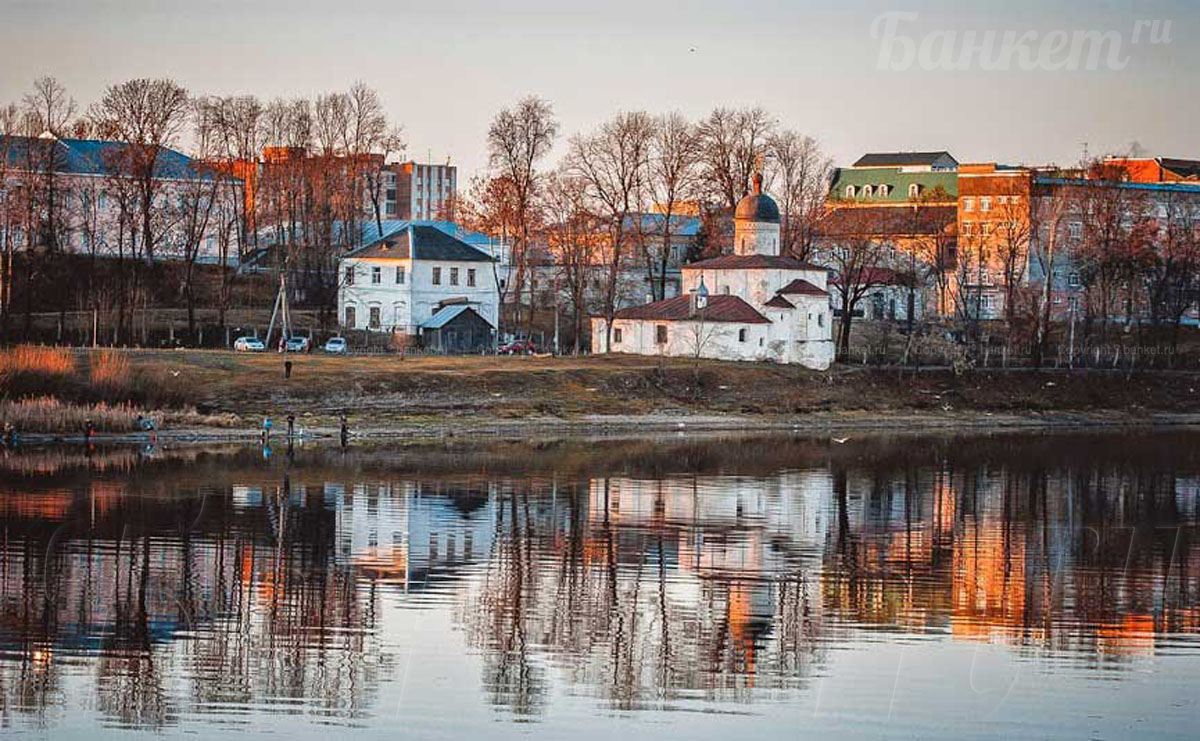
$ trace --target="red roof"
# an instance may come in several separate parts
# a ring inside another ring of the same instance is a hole
[[[782,295],[803,295],[828,296],[827,291],[823,290],[814,284],[804,279],[795,279],[777,292]]]
[[[724,255],[688,264],[683,266],[683,270],[694,269],[772,269],[795,270],[826,270],[821,266],[800,261],[790,257],[755,254],[751,255]]]
[[[708,322],[761,323],[771,322],[741,298],[733,295],[722,294],[709,296],[706,309],[696,312],[692,311],[692,295],[686,294],[670,299],[626,308],[615,313],[615,319],[624,319],[682,321],[698,319]]]
[[[795,309],[794,305],[781,295],[777,295],[765,303],[765,306],[774,308],[789,309]]]

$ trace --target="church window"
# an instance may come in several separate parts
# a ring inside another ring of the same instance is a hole
[[[822,312],[817,315],[818,326],[823,328],[825,325],[825,314]]]
[[[870,185],[864,185],[862,189],[862,194],[863,198],[871,198],[873,195],[873,187]]]
[[[845,187],[845,196],[847,199],[851,199],[855,198],[856,194],[855,186],[850,185]]]
[[[747,330],[744,328],[738,330],[738,341],[744,343],[747,339]]]
[[[911,183],[909,187],[908,193],[910,198],[917,198],[920,194],[921,190],[921,186],[916,183]]]

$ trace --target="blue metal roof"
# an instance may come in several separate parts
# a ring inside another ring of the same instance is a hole
[[[47,139],[31,137],[0,137],[0,150],[7,152],[9,166],[19,169],[29,161],[52,156],[55,172],[86,175],[105,175],[110,174],[130,145],[123,142],[85,139]],[[155,164],[156,177],[167,179],[207,179],[213,176],[211,171],[194,166],[192,159],[177,151],[165,148],[160,151]]]
[[[441,328],[468,310],[473,311],[472,307],[468,304],[456,304],[445,306],[428,319],[421,323],[421,327],[425,329],[439,329]]]
[[[1175,182],[1157,183],[1118,182],[1104,180],[1089,180],[1073,178],[1035,177],[1033,183],[1041,185],[1051,185],[1089,187],[1116,187],[1134,190],[1144,190],[1162,192],[1174,192],[1196,194],[1200,194],[1200,183],[1179,183]]]
[[[635,228],[640,216],[642,231],[654,234],[664,234],[666,219],[665,214],[651,213],[628,215],[625,222],[627,228]],[[696,237],[701,231],[701,218],[694,216],[688,216],[673,214],[670,220],[671,231],[673,236],[682,237]]]

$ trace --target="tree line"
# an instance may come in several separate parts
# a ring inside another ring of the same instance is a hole
[[[500,303],[511,307],[511,329],[531,329],[538,302],[539,271],[569,306],[575,352],[579,352],[587,318],[594,310],[606,316],[608,326],[629,291],[644,288],[651,299],[666,298],[668,273],[680,241],[677,226],[685,216],[700,219],[699,233],[685,245],[691,259],[720,249],[729,239],[729,215],[748,190],[754,172],[760,168],[781,209],[781,253],[805,259],[813,248],[816,222],[822,212],[833,164],[813,138],[784,127],[765,108],[718,108],[695,122],[676,112],[620,111],[593,129],[568,136],[557,160],[551,161],[562,131],[550,102],[532,95],[497,113],[487,131],[490,171],[475,179],[457,214],[466,225],[494,236],[510,247],[511,272]]]

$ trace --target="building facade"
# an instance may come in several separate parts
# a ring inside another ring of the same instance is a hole
[[[0,242],[16,251],[37,247],[63,253],[90,256],[237,264],[236,229],[232,227],[242,195],[242,180],[208,167],[175,150],[161,148],[151,154],[123,142],[55,137],[47,133],[40,137],[0,136],[0,203],[6,207],[0,217]],[[135,172],[150,172],[147,157],[153,157],[154,202],[151,208],[151,241],[144,239],[142,191]]]
[[[453,220],[458,188],[457,167],[447,163],[443,165],[417,163],[411,161],[387,165],[384,169],[383,218],[407,220]]]
[[[443,308],[460,305],[469,307],[494,329],[497,324],[499,297],[496,265],[493,257],[433,224],[407,224],[348,253],[341,261],[338,296],[339,320],[344,328],[418,337]]]

